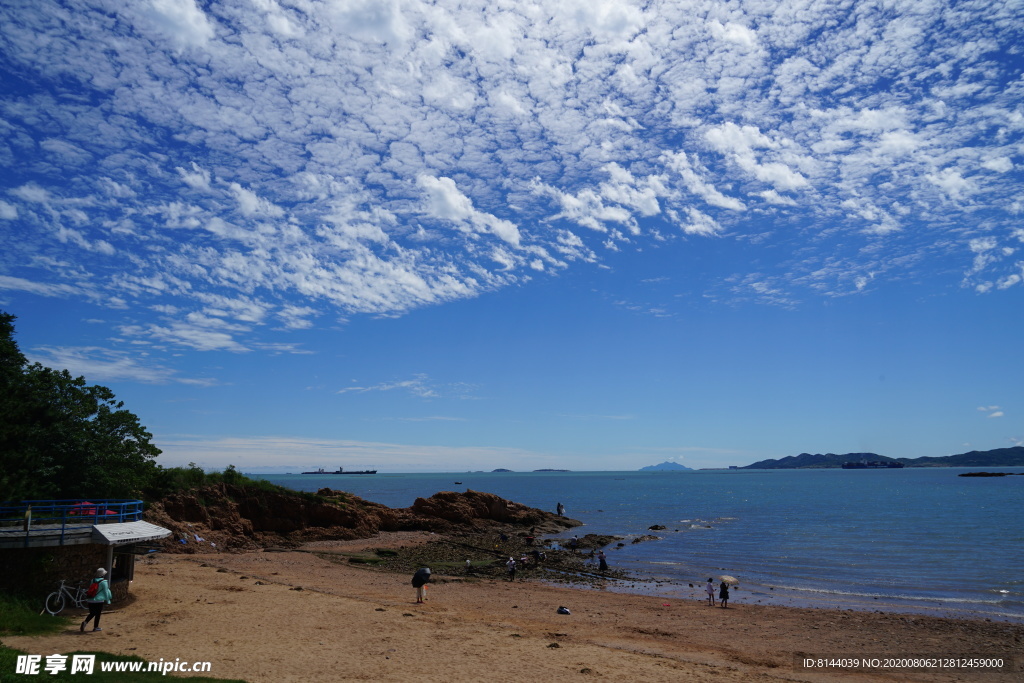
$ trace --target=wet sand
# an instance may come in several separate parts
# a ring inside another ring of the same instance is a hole
[[[4,637],[5,645],[42,655],[92,649],[139,656],[147,660],[211,661],[211,675],[253,681],[495,681],[605,678],[632,681],[826,681],[1020,681],[1024,675],[1024,625],[904,614],[785,607],[746,603],[740,591],[727,609],[708,607],[703,599],[676,599],[547,585],[537,582],[436,575],[425,604],[416,604],[410,576],[349,564],[345,553],[420,542],[430,535],[408,532],[359,541],[312,543],[307,552],[258,552],[245,554],[159,555],[138,562],[132,601],[103,615],[103,633],[80,633],[76,629],[48,637]],[[797,663],[806,658],[961,658],[981,655],[1015,660],[1010,671],[879,669],[810,670]],[[572,614],[556,613],[564,604]]]

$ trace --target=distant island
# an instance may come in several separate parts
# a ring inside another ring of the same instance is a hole
[[[562,469],[537,469],[532,472],[569,472],[572,470]],[[503,468],[499,468],[491,471],[493,473],[510,473],[515,471]]]
[[[892,463],[897,467],[901,464],[905,467],[1015,467],[1024,466],[1024,445],[985,451],[976,451],[941,457],[893,458],[872,453],[822,454],[803,453],[796,456],[789,456],[779,459],[767,459],[739,468],[742,469],[808,469],[841,468],[844,463],[859,462]]]
[[[643,467],[638,471],[692,471],[692,468],[684,466],[678,463],[666,461],[659,464]]]

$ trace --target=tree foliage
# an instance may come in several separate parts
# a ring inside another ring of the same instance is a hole
[[[154,459],[161,451],[150,442],[152,436],[141,424],[138,417],[124,408],[108,387],[88,385],[84,377],[74,377],[66,370],[54,370],[37,363],[29,364],[14,340],[14,316],[0,311],[0,500],[55,498],[125,498],[138,496],[158,469]]]

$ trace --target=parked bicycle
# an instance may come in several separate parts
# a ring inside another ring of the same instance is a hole
[[[52,615],[57,615],[66,607],[69,601],[74,607],[81,608],[86,608],[86,588],[79,584],[74,587],[67,585],[63,579],[58,589],[47,596],[45,603],[45,611]]]

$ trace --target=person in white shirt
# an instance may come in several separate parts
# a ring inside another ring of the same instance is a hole
[[[709,577],[705,588],[708,598],[708,602],[709,606],[715,606],[715,589],[712,578]]]

